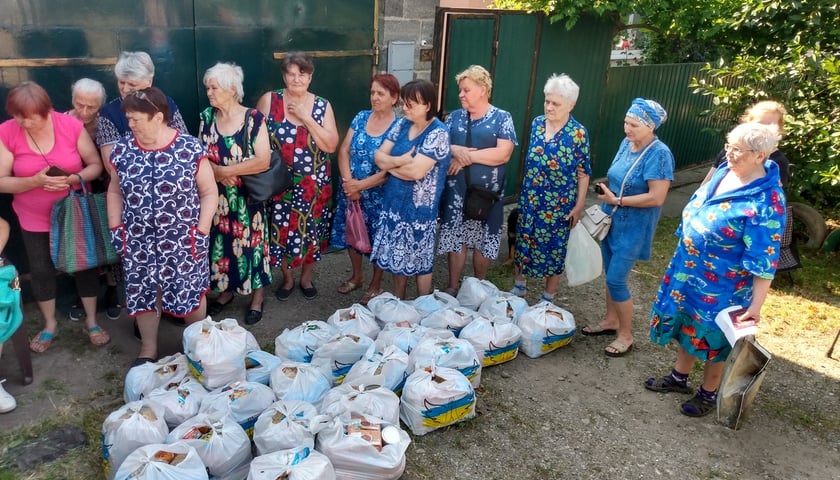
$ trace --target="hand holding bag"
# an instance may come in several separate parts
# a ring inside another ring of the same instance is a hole
[[[567,281],[569,286],[576,286],[584,284],[596,279],[600,276],[603,269],[603,263],[600,248],[596,242],[579,223],[570,231],[565,262],[565,270]]]
[[[56,269],[69,273],[87,270],[93,268],[117,263],[119,258],[111,242],[111,236],[108,226],[105,193],[89,193],[84,182],[80,182],[81,191],[71,190],[69,194],[54,205],[51,217],[50,240],[50,250],[51,258]]]
[[[240,178],[247,192],[248,198],[254,202],[263,202],[284,193],[293,186],[293,172],[290,166],[283,161],[278,147],[271,149],[270,158],[270,164],[268,170],[257,174],[243,175]],[[247,121],[253,109],[246,110],[244,149],[254,155],[250,140],[250,129]],[[270,134],[271,141],[276,143],[276,139]]]
[[[362,253],[370,253],[372,249],[368,232],[365,224],[364,217],[359,201],[348,201],[347,206],[345,240],[347,245]]]

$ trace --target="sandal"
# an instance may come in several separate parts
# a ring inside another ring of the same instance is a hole
[[[702,397],[699,392],[692,399],[686,402],[681,405],[681,413],[687,416],[694,417],[701,417],[710,414],[716,407],[716,402],[708,400]]]
[[[363,285],[360,283],[356,283],[350,280],[347,280],[338,287],[337,292],[343,294],[347,294],[360,288]]]
[[[614,335],[617,333],[617,330],[613,328],[604,328],[599,324],[594,325],[585,325],[581,330],[582,335],[591,336]]]
[[[31,340],[29,348],[33,352],[38,353],[42,353],[46,351],[50,346],[55,337],[55,332],[50,332],[46,330],[42,330],[38,335]]]
[[[666,375],[658,378],[650,377],[644,383],[644,387],[649,390],[660,393],[667,393],[674,392],[686,394],[692,393],[692,389],[687,382],[683,385],[675,379],[670,373]]]
[[[359,301],[360,304],[366,306],[371,299],[384,293],[384,289],[380,289],[376,291],[372,291],[368,290]]]
[[[94,326],[83,330],[88,335],[90,343],[96,346],[103,346],[110,342],[110,337],[108,333],[103,329],[99,326]]]
[[[607,346],[604,351],[605,355],[611,357],[621,357],[625,355],[631,351],[634,344],[632,343],[628,345],[618,340],[615,340]],[[608,350],[612,349],[613,351]]]

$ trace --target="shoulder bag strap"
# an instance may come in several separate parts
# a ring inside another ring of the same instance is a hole
[[[623,196],[623,191],[630,174],[636,167],[640,162],[645,155],[653,145],[659,142],[659,139],[655,139],[650,142],[640,154],[635,161],[628,170],[625,175],[622,181],[619,191],[619,198]],[[613,210],[610,214],[611,217],[616,211],[619,207],[618,205],[615,205]]]
[[[466,110],[464,110],[465,114],[466,132],[465,143],[467,148],[470,148],[472,144],[471,125],[470,113]],[[471,186],[470,169],[469,165],[465,170],[465,178],[467,187]]]

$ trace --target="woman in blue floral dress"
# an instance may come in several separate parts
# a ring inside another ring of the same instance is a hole
[[[705,362],[703,383],[695,397],[681,405],[681,413],[690,416],[703,416],[713,411],[725,363],[731,348],[725,336],[715,323],[715,318],[720,311],[733,305],[746,308],[737,320],[759,322],[761,310],[777,267],[786,209],[785,198],[780,182],[778,165],[767,157],[776,149],[777,133],[770,127],[755,122],[736,126],[727,136],[726,155],[727,163],[716,171],[709,182],[700,187],[683,210],[681,225],[676,233],[680,240],[664,276],[651,311],[650,335],[653,342],[665,346],[673,341],[677,343],[677,361],[671,373],[659,378],[650,378],[644,383],[647,389],[659,392],[689,393],[688,376],[697,360]]]
[[[545,86],[544,115],[536,117],[532,123],[523,181],[518,202],[519,211],[514,258],[516,273],[514,289],[510,292],[523,297],[526,290],[526,277],[545,278],[545,288],[540,300],[551,302],[559,286],[560,276],[564,271],[567,245],[570,231],[578,221],[585,206],[585,199],[591,173],[589,139],[587,129],[570,115],[579,95],[579,87],[566,75],[551,75]]]
[[[373,77],[370,87],[371,110],[360,111],[353,120],[338,153],[338,165],[341,175],[341,182],[333,224],[331,244],[334,248],[342,249],[347,248],[352,268],[352,276],[338,287],[338,293],[347,294],[361,287],[364,281],[364,271],[362,263],[363,255],[371,252],[360,252],[348,247],[345,239],[348,201],[358,201],[361,207],[369,237],[373,238],[382,207],[382,188],[386,175],[375,163],[374,154],[385,139],[388,132],[396,123],[395,105],[399,100],[400,87],[399,82],[392,74],[378,74]],[[365,304],[372,297],[382,293],[381,284],[382,270],[374,265],[372,278],[367,291],[359,302]]]
[[[473,65],[455,77],[459,87],[459,98],[462,108],[452,112],[446,120],[452,146],[452,157],[441,202],[441,221],[438,253],[446,253],[448,257],[449,279],[447,293],[456,294],[466,260],[468,247],[473,249],[472,263],[475,278],[484,279],[491,263],[498,255],[502,233],[503,213],[503,201],[496,202],[485,220],[467,219],[464,215],[464,203],[468,183],[489,189],[501,194],[505,183],[505,170],[516,143],[516,134],[510,113],[491,105],[489,101],[492,89],[492,80],[488,71],[481,66]]]
[[[405,299],[407,277],[416,276],[418,297],[431,293],[438,210],[446,173],[450,160],[449,129],[433,115],[436,102],[435,86],[426,80],[413,80],[401,88],[405,116],[390,132],[375,156],[376,164],[389,175],[384,186],[382,210],[373,243],[371,258],[382,269],[393,274],[394,295]]]

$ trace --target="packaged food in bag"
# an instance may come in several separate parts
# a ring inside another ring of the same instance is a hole
[[[268,352],[260,350],[249,350],[246,354],[245,360],[246,374],[246,380],[250,382],[263,383],[261,384],[268,385],[271,371],[281,363],[282,359]]]
[[[593,237],[589,234],[583,224],[579,222],[570,232],[565,260],[565,273],[569,287],[581,285],[597,279],[603,271],[603,264],[600,247]]]
[[[369,300],[368,307],[374,315],[377,321],[384,326],[388,324],[395,324],[404,326],[408,326],[417,324],[421,321],[421,316],[412,304],[401,300],[392,294],[386,292]]]
[[[245,365],[245,356],[247,351],[259,348],[252,334],[239,325],[235,319],[225,319],[219,322],[215,322],[209,318],[192,324],[186,327],[183,334],[183,347],[188,360],[191,373],[198,380],[209,390],[214,390],[223,386],[246,378]]]
[[[227,412],[233,420],[240,424],[250,438],[253,434],[253,426],[260,413],[270,406],[275,400],[275,395],[271,388],[259,383],[243,381],[226,385],[209,393],[202,402],[199,413]]]
[[[116,475],[116,479],[147,480],[208,480],[208,474],[203,463],[194,448],[182,442],[177,442],[170,444],[157,443],[141,446],[131,453],[125,460]]]
[[[574,316],[569,312],[549,302],[540,302],[525,310],[516,322],[522,331],[520,350],[531,358],[537,358],[568,344],[572,339],[576,330]]]
[[[403,474],[405,467],[405,453],[410,443],[410,436],[399,427],[398,422],[393,424],[386,423],[377,418],[359,415],[335,417],[317,436],[317,448],[329,458],[335,469],[337,478],[360,479],[396,480]]]
[[[315,436],[318,432],[322,419],[315,406],[308,402],[292,400],[278,400],[261,413],[255,424],[253,438],[258,454],[262,455],[272,452],[303,446],[314,448],[315,442]]]
[[[151,401],[156,403],[164,409],[164,417],[167,424],[170,428],[177,426],[198,413],[202,401],[208,392],[193,376],[187,375],[179,381],[160,386],[151,391],[147,397]]]
[[[166,443],[184,443],[194,448],[204,464],[209,474],[214,478],[232,478],[236,476],[241,479],[247,474],[248,465],[252,458],[250,439],[244,429],[229,414],[217,411],[208,413],[200,413],[177,426],[167,435]]]
[[[474,277],[466,277],[462,280],[460,288],[456,297],[461,306],[474,310],[477,310],[483,301],[489,297],[498,295],[499,289],[491,282],[487,280],[480,280]]]
[[[528,308],[528,304],[525,299],[506,292],[501,292],[497,295],[493,296],[488,296],[481,304],[478,309],[478,313],[495,322],[515,322],[522,313]]]
[[[317,320],[309,320],[291,329],[284,329],[282,333],[275,339],[275,355],[283,359],[287,359],[296,362],[302,362],[309,363],[315,351],[322,345],[336,336],[339,332],[336,328],[323,321]]]
[[[451,331],[454,336],[458,336],[462,328],[469,324],[477,315],[477,311],[458,306],[439,310],[431,313],[421,320],[420,324],[425,327],[435,329],[446,329]]]
[[[364,335],[375,340],[379,333],[380,329],[373,313],[366,307],[357,303],[348,308],[340,309],[335,312],[327,319],[327,323],[335,327],[342,333],[356,335]]]
[[[353,365],[344,379],[344,383],[358,384],[361,379],[374,377],[377,383],[393,391],[400,396],[407,374],[408,361],[409,355],[394,345],[389,345],[382,351],[377,351],[374,345],[369,348],[364,357]]]
[[[419,369],[412,373],[406,381],[401,400],[400,418],[415,435],[423,435],[439,428],[475,417],[475,392],[469,380],[459,370],[443,367],[430,367],[425,369]]]
[[[500,323],[492,321],[484,317],[478,317],[462,330],[459,338],[471,343],[480,357],[482,367],[494,366],[514,359],[517,355],[522,333],[521,329],[515,324],[504,321]]]
[[[318,348],[314,353],[311,360],[312,364],[319,367],[323,370],[331,372],[331,381],[333,385],[341,384],[350,368],[363,357],[368,348],[373,345],[373,340],[364,335],[344,334],[338,334]]]
[[[126,458],[137,448],[148,444],[163,443],[168,432],[168,428],[165,422],[163,409],[158,405],[148,400],[139,400],[124,405],[109,415],[103,423],[101,439],[102,443],[103,469],[106,477],[113,480],[117,472]]]
[[[156,388],[173,382],[177,383],[188,374],[187,357],[180,353],[162,358],[156,362],[150,362],[131,368],[126,375],[124,387],[124,401],[127,403],[139,400],[143,398]]]
[[[330,372],[312,364],[300,362],[285,361],[271,372],[269,384],[278,400],[292,400],[305,401],[318,406],[326,393],[331,387]]]
[[[282,450],[254,457],[246,480],[336,480],[335,471],[329,459],[323,454],[308,447],[298,447],[293,449]]]
[[[335,416],[344,414],[369,416],[378,418],[387,423],[399,424],[399,397],[391,390],[377,383],[375,378],[361,378],[357,384],[343,384],[333,388],[324,397],[320,411],[324,414]]]
[[[452,308],[460,306],[458,300],[454,297],[446,293],[435,289],[431,294],[420,296],[415,299],[412,303],[414,307],[423,318],[436,311],[448,308]]]
[[[469,341],[455,338],[450,339],[424,338],[409,355],[408,371],[412,372],[433,365],[455,369],[461,372],[472,384],[476,388],[480,385],[481,371],[481,362],[475,349]]]
[[[421,340],[427,337],[444,338],[455,338],[455,336],[450,330],[426,328],[421,325],[405,326],[400,326],[387,323],[374,343],[375,350],[382,352],[387,346],[392,345],[396,346],[405,353],[409,354]]]

